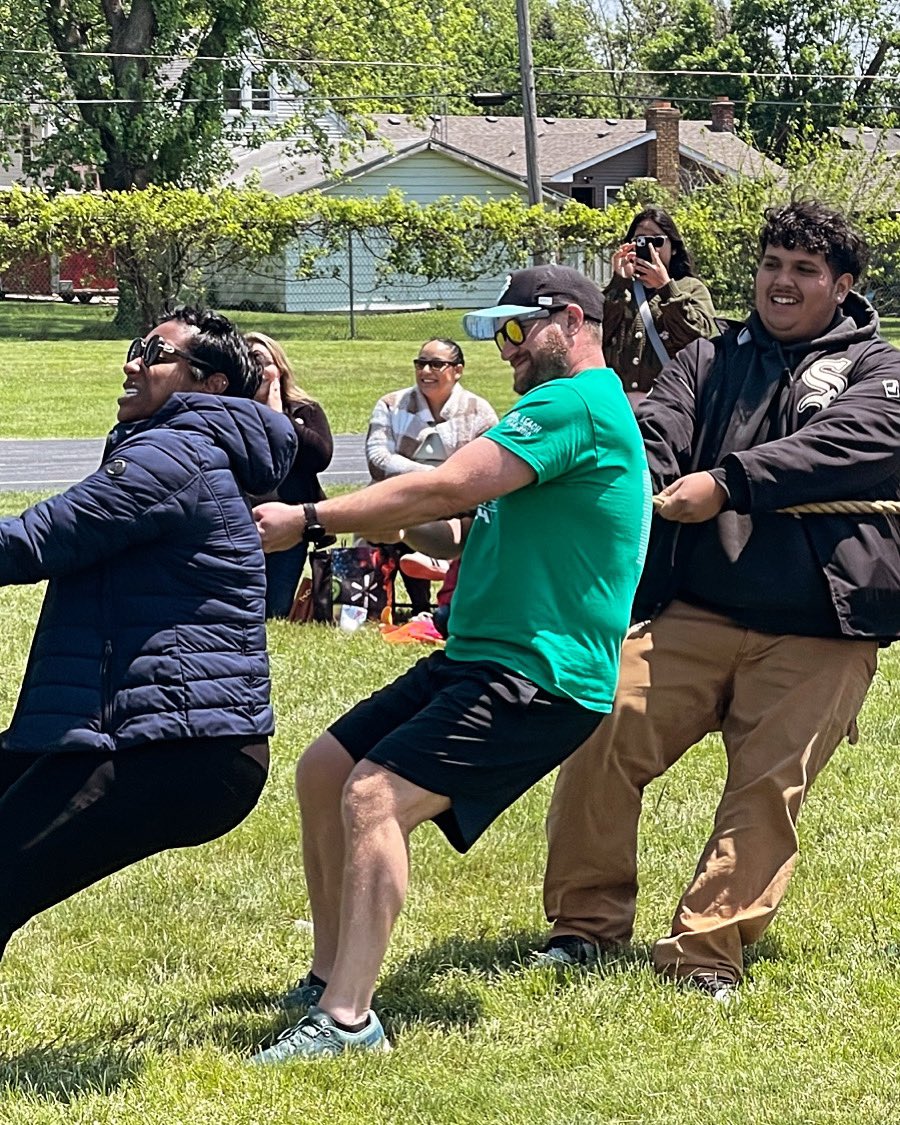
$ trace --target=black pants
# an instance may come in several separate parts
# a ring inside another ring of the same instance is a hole
[[[378,544],[382,549],[393,557],[398,566],[395,578],[395,585],[394,610],[397,604],[396,589],[396,582],[399,577],[402,581],[410,601],[411,613],[414,617],[418,613],[428,612],[432,609],[431,600],[431,583],[429,579],[423,578],[414,578],[403,573],[399,568],[399,559],[405,555],[413,553],[413,549],[402,543],[396,544]]]
[[[257,802],[267,776],[268,748],[265,739],[241,737],[160,742],[117,752],[52,752],[37,754],[0,752],[0,955],[12,934],[34,915],[108,875],[162,850],[201,844],[225,834],[247,816]]]

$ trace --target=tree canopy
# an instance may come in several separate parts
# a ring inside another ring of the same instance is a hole
[[[675,97],[688,115],[703,116],[696,111],[715,95],[725,94],[736,100],[738,121],[759,147],[777,158],[783,156],[797,138],[823,132],[830,126],[858,123],[875,126],[895,124],[900,100],[900,1],[888,0],[772,0],[595,0],[594,15],[598,56],[604,67],[622,71],[608,78],[623,114],[651,94]]]

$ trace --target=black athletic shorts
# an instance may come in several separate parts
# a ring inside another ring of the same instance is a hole
[[[358,704],[328,729],[354,760],[375,762],[425,790],[448,797],[453,805],[434,819],[454,848],[465,853],[498,815],[576,750],[596,727],[603,716],[567,698],[548,693],[528,679],[492,662],[451,661],[441,650],[420,661],[397,680]]]

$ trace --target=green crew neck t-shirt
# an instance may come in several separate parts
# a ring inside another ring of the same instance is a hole
[[[620,650],[645,554],[651,514],[649,474],[640,433],[618,377],[610,368],[596,368],[540,385],[527,394],[485,435],[532,466],[538,479],[526,487],[479,506],[462,557],[458,582],[451,605],[447,654],[453,661],[495,661],[554,694],[569,697],[590,710],[610,712],[617,680]]]

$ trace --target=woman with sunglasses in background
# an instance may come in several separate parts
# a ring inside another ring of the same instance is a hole
[[[415,385],[382,396],[373,410],[366,439],[366,455],[370,476],[376,481],[410,472],[430,471],[462,446],[485,432],[498,421],[496,412],[486,400],[462,388],[460,384],[465,364],[463,352],[458,343],[449,339],[433,338],[423,344],[413,362]],[[431,609],[430,580],[406,574],[400,565],[414,615]],[[408,548],[400,546],[400,553],[408,553]]]
[[[692,260],[673,220],[663,209],[651,205],[634,216],[622,245],[612,255],[613,277],[604,292],[603,349],[607,363],[618,374],[633,406],[647,394],[665,361],[695,339],[716,336],[715,311],[708,288],[695,274]]]
[[[333,456],[333,436],[323,407],[298,386],[292,368],[283,348],[272,337],[252,331],[244,337],[262,366],[262,380],[256,399],[277,412],[285,414],[293,424],[298,441],[297,454],[289,472],[275,493],[254,499],[254,503],[275,500],[294,505],[325,500],[325,495],[317,476],[327,468]],[[307,545],[299,544],[291,549],[266,555],[266,618],[288,617],[307,555]]]
[[[49,582],[14,714],[0,737],[0,954],[11,935],[34,915],[117,870],[165,849],[198,845],[224,834],[245,818],[258,801],[268,770],[268,737],[273,731],[264,613],[264,571],[261,544],[244,494],[270,492],[287,472],[297,444],[288,420],[252,401],[260,382],[259,365],[231,321],[211,313],[182,308],[128,348],[117,418],[98,468],[80,483],[13,518],[0,520],[0,585]]]

